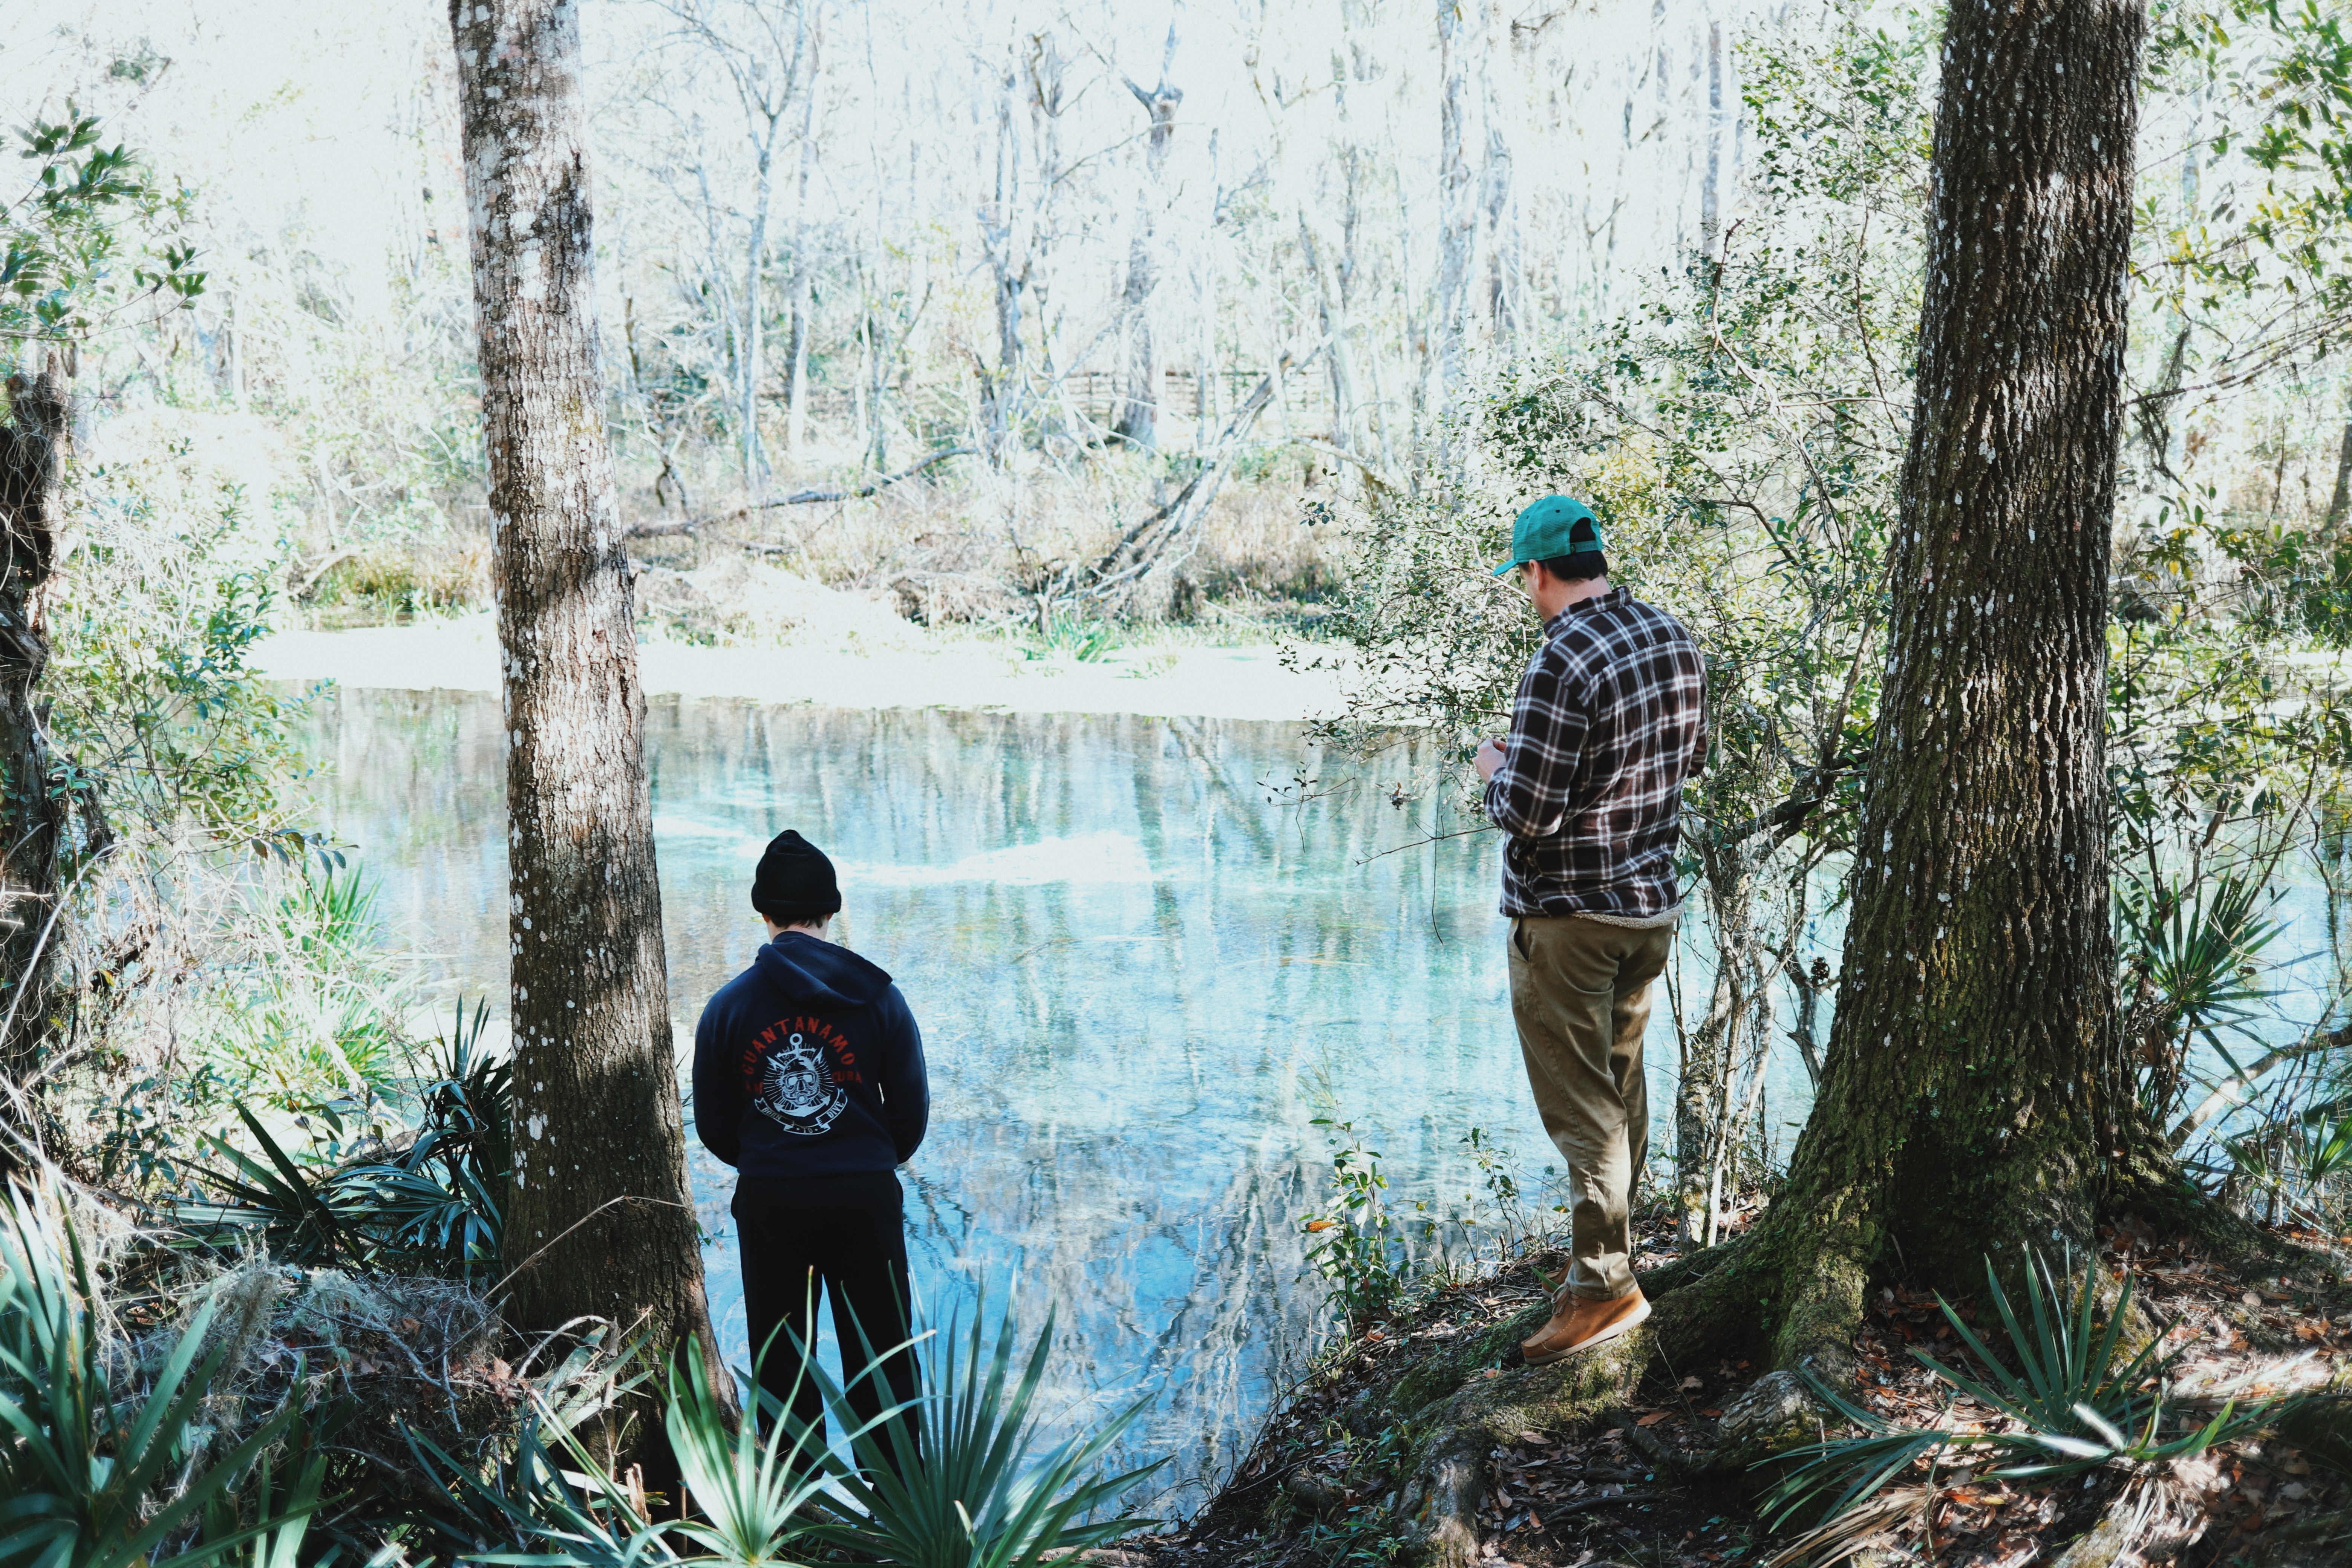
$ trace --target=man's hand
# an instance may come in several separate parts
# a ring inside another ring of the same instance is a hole
[[[1504,738],[1489,738],[1481,743],[1474,756],[1474,766],[1483,781],[1490,781],[1505,762],[1506,742]]]

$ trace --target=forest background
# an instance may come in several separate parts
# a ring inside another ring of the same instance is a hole
[[[1826,943],[1875,692],[1874,653],[1917,313],[1937,16],[1906,7],[1294,7],[1135,15],[713,4],[589,6],[605,378],[646,635],[755,645],[806,633],[839,593],[867,596],[908,626],[1082,658],[1117,639],[1288,633],[1349,671],[1355,704],[1334,732],[1369,751],[1433,726],[1454,756],[1496,726],[1532,626],[1479,575],[1518,501],[1555,487],[1594,496],[1642,592],[1682,609],[1709,647],[1718,750],[1692,806],[1688,866],[1715,959],[1710,994],[1681,1018],[1673,1163],[1685,1238],[1712,1241],[1773,1166],[1757,1096],[1782,1039],[1816,1071]],[[13,100],[98,136],[29,137],[30,168],[71,174],[117,138],[142,150],[120,240],[76,290],[28,271],[14,305],[28,366],[50,338],[78,344],[77,527],[49,605],[54,712],[78,803],[64,1035],[43,1045],[51,1129],[95,1182],[170,1201],[196,1160],[267,1156],[244,1100],[323,1121],[299,1161],[325,1171],[368,1154],[420,1104],[364,919],[303,808],[289,707],[243,661],[269,625],[461,614],[486,603],[489,563],[453,74],[436,6],[349,17],[246,6],[97,8],[19,35],[0,58]],[[2318,5],[2159,5],[2147,58],[2110,696],[2124,993],[2147,1110],[2233,1201],[2326,1220],[2343,1124],[2342,965],[2277,1013],[2270,897],[2285,877],[2345,875],[2340,774],[2352,750],[2332,682],[2347,589],[2347,41]],[[1331,1263],[1344,1299],[1404,1268],[1405,1240],[1359,1207]],[[466,1177],[450,1165],[437,1246],[478,1263]]]

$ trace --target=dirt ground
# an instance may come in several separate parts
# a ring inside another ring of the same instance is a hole
[[[2322,1454],[2303,1452],[2272,1431],[2135,1477],[2106,1470],[2050,1482],[1979,1477],[1967,1468],[1915,1469],[1890,1481],[1845,1544],[1857,1563],[1931,1563],[1962,1568],[2015,1568],[2063,1562],[2063,1568],[2122,1568],[2122,1564],[2352,1564],[2352,1482]],[[1759,1477],[1689,1471],[1714,1444],[1717,1418],[1759,1370],[1741,1361],[1661,1370],[1599,1430],[1528,1433],[1493,1456],[1495,1479],[1480,1514],[1483,1551],[1493,1568],[1698,1568],[1725,1563],[1792,1565],[1802,1521],[1776,1531],[1758,1511]],[[1366,1444],[1405,1439],[1350,1434],[1336,1417],[1370,1384],[1394,1379],[1435,1345],[1526,1310],[1565,1261],[1555,1255],[1525,1258],[1498,1275],[1438,1290],[1408,1314],[1336,1348],[1276,1411],[1250,1455],[1207,1509],[1174,1532],[1130,1540],[1095,1555],[1124,1568],[1299,1568],[1385,1563],[1398,1549],[1391,1510],[1397,1477]],[[2352,1368],[2352,1293],[2343,1277],[2352,1238],[2284,1232],[2318,1261],[2294,1276],[2243,1277],[2138,1228],[2102,1236],[2101,1263],[2133,1280],[2136,1298],[2179,1353],[2170,1374],[2177,1400],[2202,1411],[2323,1390]],[[1910,1353],[1915,1348],[1967,1373],[1970,1358],[1932,1293],[1883,1289],[1856,1342],[1861,1404],[1903,1425],[1983,1430],[1995,1413],[1970,1405]],[[1668,1222],[1656,1213],[1643,1222],[1644,1267],[1672,1256]],[[2005,1342],[1987,1302],[1955,1302],[1965,1321],[1997,1348]],[[1383,1480],[1349,1492],[1338,1478],[1369,1473]],[[1801,1561],[1836,1561],[1819,1550]]]

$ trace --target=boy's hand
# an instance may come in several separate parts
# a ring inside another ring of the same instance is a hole
[[[1488,738],[1482,742],[1474,756],[1474,766],[1483,781],[1489,781],[1504,763],[1507,738]]]

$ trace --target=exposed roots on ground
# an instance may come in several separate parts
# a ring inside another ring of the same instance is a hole
[[[1752,1552],[1759,1562],[1797,1538],[1769,1530],[1753,1510],[1779,1455],[1841,1430],[1809,1393],[1804,1370],[1898,1425],[1956,1427],[1985,1420],[1905,1352],[1915,1344],[1947,1361],[1966,1360],[1932,1292],[1878,1279],[1786,1288],[1790,1256],[1761,1225],[1727,1246],[1669,1260],[1657,1215],[1642,1279],[1655,1308],[1647,1324],[1595,1352],[1540,1369],[1524,1365],[1516,1346],[1548,1313],[1544,1279],[1563,1266],[1557,1254],[1531,1258],[1493,1279],[1454,1286],[1336,1350],[1279,1415],[1223,1493],[1180,1537],[1121,1544],[1127,1561],[1160,1565],[1198,1562],[1298,1568],[1360,1552],[1436,1568],[1639,1562],[1696,1568]],[[1869,1516],[1848,1521],[1843,1533],[1942,1562],[1987,1565],[2036,1560],[2101,1568],[2168,1559],[2188,1568],[2240,1558],[2279,1564],[2328,1560],[2352,1528],[2352,1302],[2328,1237],[2299,1238],[2241,1222],[2210,1222],[2186,1238],[2123,1211],[2097,1239],[2101,1276],[2131,1275],[2149,1327],[2186,1351],[2174,1376],[2178,1398],[2195,1409],[2283,1393],[2322,1394],[2273,1430],[2200,1460],[2133,1474],[2106,1470],[2058,1488],[1925,1470],[1893,1480]],[[1973,1321],[2000,1342],[1988,1315]]]

